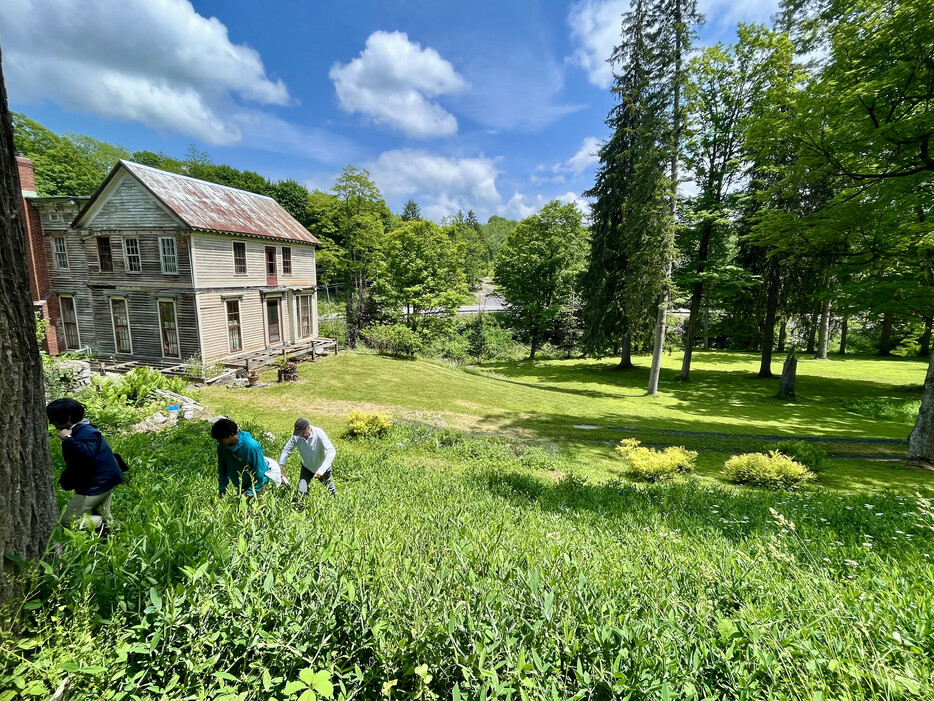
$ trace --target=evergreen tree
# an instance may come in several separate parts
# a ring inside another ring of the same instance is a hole
[[[402,221],[405,222],[420,220],[421,216],[419,205],[411,198],[405,203],[401,216]]]

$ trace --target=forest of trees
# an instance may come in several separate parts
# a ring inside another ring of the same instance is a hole
[[[934,149],[934,0],[911,0],[894,4],[880,0],[783,0],[771,26],[740,24],[733,44],[698,47],[696,31],[703,21],[694,0],[631,0],[613,56],[615,105],[607,119],[608,135],[600,148],[588,222],[574,206],[553,202],[521,223],[494,216],[482,225],[473,212],[459,212],[437,224],[423,220],[418,202],[409,199],[400,215],[391,211],[367,171],[348,166],[327,193],[215,163],[193,146],[183,160],[148,151],[134,152],[74,134],[57,135],[23,115],[14,115],[17,149],[35,161],[39,194],[91,194],[118,157],[273,197],[324,243],[318,257],[320,282],[341,287],[351,345],[366,328],[398,324],[419,335],[439,332],[436,318],[449,319],[469,288],[492,273],[508,305],[513,330],[534,354],[545,343],[596,356],[615,355],[621,368],[632,367],[632,352],[652,352],[649,394],[657,393],[663,347],[683,347],[680,378],[689,382],[694,348],[742,349],[761,353],[760,377],[773,376],[773,355],[795,349],[827,359],[829,352],[930,356],[934,311]],[[912,435],[912,456],[934,459],[934,429]],[[934,422],[934,369],[927,381],[918,427]]]

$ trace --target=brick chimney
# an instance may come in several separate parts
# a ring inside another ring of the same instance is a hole
[[[34,163],[29,159],[18,155],[16,159],[22,194],[22,208],[24,225],[26,230],[26,261],[32,298],[36,309],[46,319],[52,322],[49,328],[45,346],[50,354],[57,354],[59,350],[56,326],[57,307],[49,304],[51,298],[49,272],[44,243],[40,212],[28,199],[37,195],[36,190]]]

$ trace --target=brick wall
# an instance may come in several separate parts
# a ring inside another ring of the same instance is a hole
[[[32,161],[24,157],[16,157],[17,165],[23,194],[21,204],[26,235],[26,262],[32,298],[37,309],[45,319],[50,319],[49,331],[45,344],[46,350],[53,355],[58,354],[60,346],[58,336],[58,317],[60,311],[56,300],[50,293],[50,280],[40,213],[38,209],[27,199],[27,195],[35,195],[35,175]]]

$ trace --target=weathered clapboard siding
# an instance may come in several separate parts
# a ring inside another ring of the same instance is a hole
[[[91,285],[125,284],[135,286],[146,286],[155,289],[192,289],[191,264],[187,234],[173,231],[145,229],[123,230],[100,230],[92,229],[85,232],[85,254],[88,261],[87,278]],[[175,239],[178,274],[163,274],[160,250],[160,238],[171,238]],[[134,238],[138,240],[141,262],[141,272],[132,272],[127,269],[125,238]],[[100,271],[97,239],[105,236],[110,239],[114,271]]]
[[[163,348],[158,303],[162,299],[175,301],[178,337],[180,352],[177,360],[181,362],[199,353],[199,345],[194,297],[193,293],[180,293],[160,294],[149,291],[136,291],[119,288],[115,289],[91,289],[94,324],[98,331],[98,355],[120,358],[134,358],[158,361],[171,358],[163,355]],[[126,299],[132,347],[132,354],[117,353],[113,325],[111,299],[116,298]]]
[[[182,225],[181,221],[167,211],[165,207],[134,178],[123,171],[108,187],[109,192],[99,199],[99,210],[90,209],[82,218],[84,226],[95,229],[145,228],[175,228]]]
[[[226,304],[227,300],[239,300],[242,347],[240,352],[261,350],[267,347],[264,310],[262,296],[258,290],[242,290],[235,292],[226,293],[212,292],[200,292],[197,296],[202,328],[202,354],[206,360],[216,360],[232,354],[229,347]]]
[[[293,273],[289,276],[282,272],[282,245],[279,241],[237,236],[233,234],[222,235],[194,232],[192,236],[193,257],[196,273],[196,284],[198,289],[215,289],[233,286],[267,286],[265,248],[276,247],[278,285],[283,286],[313,286],[315,278],[315,250],[313,244],[297,243],[286,246],[291,248]],[[234,258],[234,242],[245,244],[247,269],[245,274],[235,273]]]

